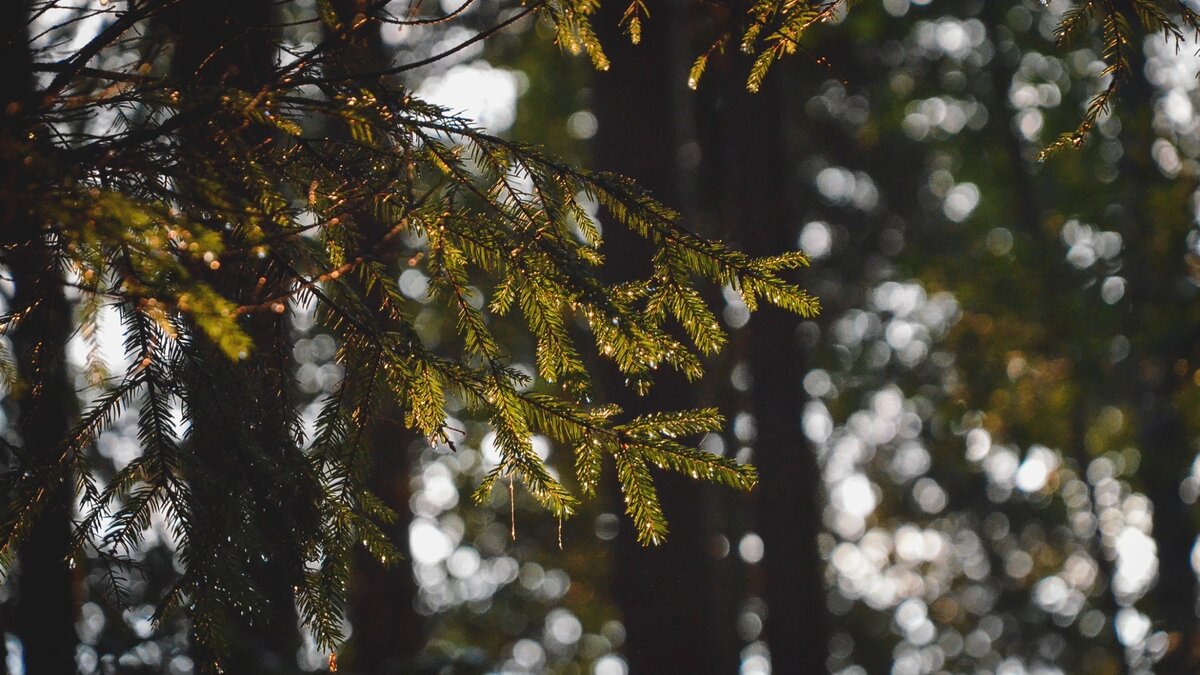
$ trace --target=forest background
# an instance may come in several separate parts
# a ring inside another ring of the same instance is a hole
[[[604,4],[592,18],[606,62],[574,55],[558,24],[495,1],[426,8],[430,25],[378,24],[360,58],[427,64],[387,75],[396,85],[505,139],[533,143],[569,163],[628,175],[681,215],[686,228],[759,257],[803,250],[812,265],[786,277],[821,300],[819,316],[770,307],[751,309],[732,283],[700,288],[730,339],[697,382],[663,375],[644,397],[633,391],[644,374],[599,370],[596,396],[632,412],[716,407],[729,423],[689,437],[707,454],[758,467],[758,485],[748,492],[655,472],[657,492],[670,527],[664,543],[648,547],[622,499],[622,479],[606,466],[595,497],[564,519],[536,492],[502,482],[478,504],[468,496],[509,457],[495,421],[451,409],[444,426],[398,410],[379,410],[368,483],[396,517],[383,519],[403,558],[389,567],[358,551],[346,573],[345,643],[331,644],[294,623],[308,611],[225,640],[237,672],[431,672],[1054,673],[1195,672],[1200,665],[1197,600],[1200,384],[1197,71],[1194,41],[1177,41],[1140,12],[1154,4],[1185,26],[1187,3],[944,0],[838,3],[757,83],[762,50],[710,49],[741,17],[737,5],[672,1]],[[8,672],[191,672],[208,667],[208,651],[198,652],[194,605],[157,615],[185,567],[169,514],[146,515],[139,540],[114,562],[104,530],[66,562],[70,521],[87,514],[77,503],[28,535],[0,597]],[[143,352],[126,344],[131,319],[77,282],[66,286],[62,306],[74,316],[61,361],[80,398],[60,404],[86,411],[113,382],[101,373],[132,372]],[[311,438],[327,397],[345,388],[347,335],[298,297],[283,311],[297,417]],[[397,308],[430,350],[456,351],[463,318],[434,299],[435,271],[407,252],[386,262]],[[39,55],[70,54],[116,16],[122,1],[69,7],[33,2],[28,34]],[[104,484],[146,455],[145,404],[116,414],[81,452]],[[6,388],[6,446],[17,449],[45,426],[24,412],[20,328],[7,338],[18,373]],[[642,239],[602,214],[607,282],[641,275]],[[517,326],[495,323],[516,371],[541,376],[541,349]],[[555,477],[575,471],[575,452],[545,432],[528,442]],[[21,248],[7,247],[9,321],[21,310]],[[1093,6],[1092,27],[1064,41],[1057,35],[1073,9]],[[320,47],[322,23],[297,21],[289,40]],[[1105,7],[1128,20],[1115,58]],[[1110,109],[1095,106],[1111,81],[1120,84]],[[428,244],[406,235],[401,251],[427,250]],[[217,352],[238,339],[212,329]],[[34,87],[54,87],[56,73],[47,68]],[[322,133],[359,137],[352,123]],[[1043,158],[1063,133],[1068,147]],[[197,156],[215,151],[193,136]],[[195,172],[235,170],[209,163]]]

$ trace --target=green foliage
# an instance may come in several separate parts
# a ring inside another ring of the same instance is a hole
[[[644,543],[659,543],[668,534],[650,466],[749,490],[756,482],[753,468],[693,448],[681,440],[721,428],[721,417],[711,410],[686,410],[627,419],[617,408],[590,403],[592,365],[608,359],[643,392],[661,366],[695,379],[702,375],[701,355],[717,352],[726,338],[695,285],[702,280],[736,289],[750,308],[763,301],[812,317],[819,303],[782,276],[808,262],[799,252],[757,259],[686,231],[676,215],[628,179],[565,165],[539,150],[484,133],[466,121],[420,100],[396,81],[356,69],[353,35],[362,22],[341,22],[331,6],[318,5],[329,38],[278,69],[255,91],[231,79],[195,81],[174,75],[168,61],[148,70],[91,71],[83,60],[34,66],[57,71],[71,98],[49,93],[20,119],[29,140],[20,148],[36,167],[31,192],[19,202],[83,301],[81,332],[95,339],[101,307],[115,307],[122,318],[129,369],[104,382],[68,438],[40,465],[21,464],[6,477],[9,502],[0,519],[0,542],[10,555],[39,511],[53,468],[69,467],[77,481],[80,513],[73,555],[92,550],[121,564],[135,551],[156,513],[168,523],[184,570],[158,609],[187,608],[200,646],[219,659],[241,622],[266,623],[272,601],[259,558],[269,556],[273,574],[293,587],[302,619],[324,649],[339,645],[351,554],[360,543],[381,563],[400,558],[380,527],[395,516],[366,486],[371,454],[369,427],[386,405],[402,406],[405,424],[437,443],[453,443],[446,419],[447,401],[456,400],[493,427],[501,460],[475,492],[482,501],[499,479],[516,479],[544,507],[562,519],[576,511],[579,497],[532,449],[532,434],[543,434],[576,451],[579,489],[593,495],[605,455],[613,458],[629,512]],[[300,433],[285,315],[298,305],[315,305],[320,326],[337,336],[343,379],[323,404],[311,439]],[[431,299],[446,306],[462,350],[447,357],[423,343],[387,263],[400,259],[429,277]],[[649,276],[610,287],[601,278],[605,253],[591,202],[605,209],[609,227],[629,227],[654,248]],[[140,455],[109,480],[99,480],[83,458],[126,409],[136,411]],[[532,5],[555,24],[559,44],[608,67],[588,20],[597,5],[574,1]],[[537,392],[492,327],[496,319],[517,310],[536,347]],[[162,52],[154,30],[131,47],[105,32],[87,47],[97,53]],[[92,135],[87,125],[102,112],[118,120],[112,134]],[[4,250],[3,265],[22,266],[22,245]],[[151,25],[157,7],[152,1],[137,16]]]
[[[622,17],[621,24],[625,30],[630,39],[633,44],[639,44],[641,40],[642,21],[649,17],[649,11],[642,0],[633,0],[626,9]]]
[[[1093,22],[1100,26],[1101,52],[1105,67],[1101,73],[1102,88],[1089,102],[1076,129],[1061,135],[1041,151],[1038,160],[1044,160],[1061,149],[1081,146],[1100,118],[1111,110],[1122,83],[1134,76],[1130,60],[1135,38],[1131,21],[1136,21],[1147,35],[1160,35],[1180,48],[1190,33],[1193,38],[1200,38],[1200,15],[1181,0],[1129,0],[1127,10],[1112,1],[1084,0],[1070,5],[1062,13],[1054,33],[1057,46],[1062,47],[1085,36]],[[693,63],[686,80],[691,89],[697,88],[712,55],[723,52],[728,41],[735,40],[742,52],[754,58],[745,83],[750,92],[758,92],[771,68],[781,57],[801,52],[821,64],[827,64],[827,57],[814,55],[801,42],[808,30],[817,25],[839,19],[852,9],[856,0],[833,0],[806,2],[778,2],[774,0],[758,0],[748,5]],[[626,16],[636,21],[635,8],[632,4]]]
[[[598,0],[559,0],[554,2],[545,2],[540,3],[556,30],[557,43],[573,55],[586,54],[598,70],[608,70],[609,62],[591,25],[590,16],[594,14],[599,5]],[[633,28],[639,23],[630,23],[630,36],[640,36],[640,28]],[[638,22],[635,16],[630,22]]]
[[[1166,40],[1174,40],[1177,50],[1185,40],[1185,29],[1200,39],[1200,16],[1180,0],[1129,0],[1133,16],[1129,16],[1113,2],[1099,2],[1095,0],[1086,0],[1072,5],[1063,13],[1055,32],[1056,43],[1061,47],[1078,38],[1096,18],[1101,27],[1101,54],[1105,66],[1099,77],[1107,80],[1101,90],[1089,101],[1079,125],[1074,131],[1062,134],[1039,153],[1038,160],[1043,161],[1063,148],[1079,148],[1102,116],[1109,113],[1122,83],[1135,76],[1131,62],[1132,52],[1137,49],[1130,21],[1135,18],[1148,35],[1162,34]]]

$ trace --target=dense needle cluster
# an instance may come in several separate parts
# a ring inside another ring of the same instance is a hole
[[[274,586],[285,581],[321,647],[337,645],[351,552],[361,544],[382,562],[400,558],[380,529],[394,514],[365,487],[370,454],[365,429],[384,406],[400,405],[406,424],[436,443],[454,443],[445,419],[448,398],[490,422],[502,460],[475,493],[483,499],[499,479],[513,477],[558,518],[570,517],[579,499],[532,450],[531,435],[543,434],[575,452],[578,492],[593,494],[606,455],[614,460],[629,512],[644,543],[660,543],[668,531],[650,472],[654,466],[748,490],[755,482],[754,468],[694,448],[679,440],[721,427],[714,410],[685,410],[624,419],[617,408],[591,403],[590,360],[606,359],[643,389],[659,367],[699,378],[702,356],[721,348],[723,332],[695,286],[698,278],[737,289],[751,308],[761,300],[812,316],[818,303],[780,275],[806,262],[798,251],[758,260],[686,231],[674,214],[628,180],[564,165],[535,149],[486,134],[459,117],[418,99],[376,61],[361,36],[383,4],[319,3],[317,16],[273,3],[227,12],[153,0],[120,7],[84,48],[64,59],[33,54],[32,71],[53,74],[47,86],[14,103],[24,135],[4,145],[6,165],[21,164],[19,192],[6,196],[9,216],[31,225],[5,244],[3,263],[15,272],[54,279],[80,296],[79,331],[94,349],[89,372],[96,394],[68,435],[50,449],[15,448],[0,536],[7,564],[58,480],[74,480],[78,504],[73,556],[97,552],[118,567],[159,513],[173,530],[183,571],[159,609],[189,608],[197,641],[217,654],[239,622],[269,616]],[[297,405],[287,316],[296,305],[315,306],[320,326],[337,337],[344,378],[322,405],[314,434],[306,438]],[[422,343],[392,270],[399,260],[430,278],[429,293],[454,318],[459,349],[434,351]],[[600,279],[603,257],[594,204],[605,210],[611,227],[628,227],[653,244],[648,276],[611,287]],[[141,453],[113,476],[96,476],[88,449],[128,408],[137,412]],[[545,2],[527,7],[554,22],[561,42],[603,56],[587,25],[588,2]],[[545,385],[533,388],[491,326],[501,316],[518,313],[536,343],[536,377]],[[109,376],[95,356],[100,310],[106,304],[121,312],[129,369]],[[281,57],[255,60],[258,40],[280,39],[285,18],[314,25],[323,39],[303,51],[280,42]],[[42,321],[36,301],[9,309],[4,328],[16,337],[25,322]],[[25,387],[41,387],[36,369],[18,374]],[[197,21],[210,35],[189,35],[187,21]],[[45,358],[62,358],[62,345],[47,345]]]

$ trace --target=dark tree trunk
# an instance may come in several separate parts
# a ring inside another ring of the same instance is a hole
[[[301,645],[293,588],[300,583],[301,562],[286,542],[304,535],[299,533],[313,527],[311,484],[298,478],[308,468],[286,426],[293,414],[288,401],[278,396],[279,388],[288,386],[290,365],[272,353],[290,349],[285,326],[261,323],[247,326],[256,348],[268,353],[260,359],[274,361],[250,364],[232,363],[212,344],[197,345],[198,357],[189,374],[188,391],[193,430],[190,442],[197,456],[187,475],[192,484],[193,532],[190,544],[193,559],[207,555],[209,566],[231,565],[244,570],[257,595],[253,618],[218,588],[217,605],[207,607],[224,617],[230,630],[223,645],[197,645],[201,662],[218,659],[227,673],[298,673],[296,658]]]
[[[1134,347],[1128,366],[1137,369],[1125,383],[1130,408],[1137,410],[1137,431],[1142,459],[1136,472],[1142,488],[1153,504],[1153,539],[1157,548],[1158,576],[1150,597],[1158,612],[1151,614],[1157,626],[1171,636],[1167,654],[1155,667],[1155,672],[1167,674],[1200,672],[1200,623],[1197,605],[1200,584],[1192,564],[1192,553],[1200,533],[1194,508],[1183,504],[1179,486],[1189,472],[1196,455],[1196,445],[1185,424],[1185,412],[1179,409],[1179,396],[1195,385],[1186,374],[1200,359],[1200,327],[1190,313],[1179,310],[1197,302],[1191,286],[1185,280],[1191,275],[1182,246],[1193,227],[1190,218],[1172,219],[1177,228],[1167,236],[1162,230],[1166,225],[1153,216],[1154,196],[1163,194],[1164,178],[1152,158],[1152,146],[1156,136],[1153,124],[1155,91],[1144,78],[1146,59],[1140,48],[1129,49],[1131,77],[1121,83],[1122,155],[1118,165],[1125,191],[1113,202],[1123,207],[1118,217],[1127,241],[1135,242],[1123,256],[1131,283],[1129,297],[1133,309],[1128,330]],[[1116,0],[1116,7],[1136,26],[1136,12],[1130,0]],[[1187,209],[1185,196],[1195,190],[1195,178],[1186,192],[1180,192],[1179,210]],[[1170,241],[1179,248],[1165,254],[1154,241]],[[1173,181],[1189,180],[1181,175]]]
[[[422,617],[415,609],[416,583],[411,570],[411,557],[389,567],[384,566],[361,550],[355,559],[351,577],[348,610],[353,632],[346,649],[346,663],[351,672],[382,675],[410,670],[425,641],[427,631]],[[401,552],[407,552],[408,527],[411,522],[409,447],[416,437],[413,432],[403,427],[401,413],[396,410],[375,422],[372,434],[373,456],[370,487],[384,502],[397,511],[398,519],[388,529]]]
[[[1154,504],[1152,533],[1157,549],[1159,567],[1154,596],[1158,607],[1157,624],[1171,634],[1170,650],[1154,670],[1165,675],[1196,673],[1200,668],[1200,656],[1197,652],[1197,575],[1191,565],[1192,551],[1196,541],[1196,526],[1192,510],[1181,501],[1179,489],[1181,477],[1186,476],[1194,450],[1186,434],[1179,412],[1169,393],[1146,391],[1141,402],[1139,440],[1142,447],[1143,461],[1139,471],[1146,494]]]
[[[26,199],[35,198],[25,181],[30,179],[23,161],[29,130],[28,106],[32,105],[31,59],[25,27],[29,16],[26,2],[9,1],[0,10],[0,56],[5,64],[0,80],[0,235],[7,246],[21,250],[22,266],[10,269],[15,288],[9,310],[31,310],[10,334],[22,388],[11,394],[17,405],[17,429],[27,465],[49,471],[51,487],[41,514],[18,553],[17,596],[6,625],[22,641],[25,671],[32,674],[75,672],[76,579],[67,564],[72,506],[71,477],[53,458],[63,441],[75,413],[76,403],[66,364],[65,347],[71,331],[72,310],[64,296],[57,267],[38,224],[27,219]]]
[[[426,640],[427,630],[424,619],[415,609],[417,585],[412,573],[410,557],[386,568],[361,549],[356,555],[352,568],[347,611],[354,631],[345,648],[345,663],[352,672],[382,674],[410,671]],[[420,435],[405,427],[403,411],[396,406],[386,406],[371,423],[371,468],[369,488],[397,513],[397,519],[387,529],[400,552],[407,552],[409,526],[412,520],[410,505],[410,446]],[[381,70],[390,60],[381,39],[379,22],[370,19],[358,29],[347,34],[342,55],[364,70]],[[354,213],[354,220],[364,233],[368,245],[382,238],[390,227],[368,212]],[[358,14],[369,16],[372,3],[362,0],[335,0],[333,4],[342,22],[352,22]],[[385,300],[377,286],[365,293],[369,305],[380,308]],[[385,331],[394,330],[398,327],[381,311],[377,316]],[[349,138],[348,129],[335,127],[328,132],[334,138]]]
[[[1136,472],[1143,490],[1153,504],[1153,528],[1151,533],[1157,549],[1158,575],[1151,596],[1157,608],[1156,627],[1169,633],[1170,644],[1167,655],[1155,667],[1155,672],[1167,674],[1200,672],[1200,640],[1197,602],[1200,586],[1191,558],[1200,532],[1194,507],[1183,504],[1180,492],[1181,481],[1188,475],[1196,455],[1195,439],[1186,431],[1184,414],[1176,399],[1195,384],[1178,372],[1179,364],[1197,363],[1200,352],[1200,326],[1175,309],[1196,301],[1179,290],[1186,274],[1175,265],[1162,266],[1161,257],[1145,250],[1140,274],[1136,262],[1129,266],[1129,278],[1142,281],[1141,288],[1133,291],[1137,325],[1129,333],[1149,350],[1135,350],[1132,360],[1140,372],[1133,379],[1131,408],[1137,411],[1138,440],[1142,459]],[[1146,165],[1150,160],[1149,143],[1127,144],[1125,153],[1136,156],[1134,163],[1144,175],[1153,176],[1156,169]],[[1151,232],[1158,223],[1139,217],[1135,230],[1140,233]],[[1140,180],[1133,212],[1141,213],[1145,203]],[[1164,317],[1180,317],[1174,324],[1164,324]],[[1182,243],[1186,235],[1180,232],[1175,240]],[[1151,334],[1139,337],[1137,327]],[[1144,129],[1149,129],[1147,106]],[[1130,172],[1129,166],[1122,166],[1122,173]]]
[[[224,616],[231,630],[218,654],[201,654],[204,662],[218,656],[227,673],[296,673],[296,656],[301,645],[293,588],[300,583],[303,562],[286,542],[305,536],[302,531],[315,525],[313,482],[295,434],[296,407],[291,398],[290,326],[282,314],[258,311],[239,322],[253,342],[253,353],[235,363],[198,330],[193,330],[195,345],[187,386],[195,463],[190,469],[194,523],[191,545],[193,557],[206,556],[244,570],[260,599],[253,620],[219,590],[214,610]],[[221,85],[256,93],[275,66],[275,3],[270,0],[182,0],[168,18],[176,46],[171,68],[172,77],[186,92],[194,84]],[[284,272],[270,259],[229,264],[209,279],[217,291],[241,304],[279,295],[287,282]],[[201,125],[183,131],[184,151],[199,166],[211,167],[215,183],[209,186],[181,185],[183,198],[195,201],[199,220],[212,194],[199,191],[225,190],[236,195],[242,192],[239,175],[222,176],[227,140],[216,141]],[[253,127],[239,131],[238,147],[250,147],[268,140],[269,133]]]
[[[646,548],[637,542],[631,524],[624,520],[615,542],[613,579],[614,595],[626,628],[625,656],[634,675],[669,673],[731,673],[737,671],[737,653],[733,648],[734,622],[717,596],[718,572],[709,551],[714,532],[708,515],[710,487],[676,475],[656,474],[656,483],[671,530],[665,545]],[[690,125],[685,85],[688,65],[685,53],[686,19],[679,1],[655,4],[640,45],[633,45],[616,28],[625,5],[605,2],[597,19],[597,29],[611,61],[611,69],[594,77],[595,112],[599,123],[594,148],[595,166],[634,177],[658,199],[684,212],[695,211],[682,201],[691,193],[677,157]],[[607,400],[618,403],[630,415],[656,410],[685,408],[697,404],[696,388],[677,377],[663,376],[647,398],[633,395],[613,368],[603,383]],[[648,272],[648,247],[635,236],[614,224],[604,228],[606,258],[612,280],[627,279]],[[614,510],[624,511],[619,499],[614,499]]]
[[[763,596],[767,609],[764,631],[774,673],[818,673],[826,670],[828,631],[825,604],[824,565],[816,544],[822,526],[823,488],[815,452],[801,430],[803,399],[800,383],[807,370],[808,357],[797,338],[801,317],[764,304],[749,322],[745,351],[752,378],[751,399],[757,434],[754,457],[761,483],[756,491],[757,530],[764,543]],[[791,174],[784,120],[784,99],[779,78],[787,74],[786,64],[779,66],[757,95],[745,92],[744,81],[747,64],[741,63],[718,80],[724,93],[722,105],[726,154],[722,167],[727,227],[750,254],[766,256],[793,249],[795,241],[787,185]]]
[[[18,597],[13,609],[14,631],[22,642],[26,673],[67,673],[75,671],[76,580],[68,565],[73,493],[69,470],[54,466],[50,457],[59,452],[76,410],[75,394],[67,371],[65,348],[72,327],[72,312],[57,278],[58,270],[37,233],[24,243],[29,269],[11,270],[15,288],[13,307],[36,307],[10,335],[23,388],[18,397],[17,429],[25,456],[54,473],[52,487],[39,518],[18,553]]]

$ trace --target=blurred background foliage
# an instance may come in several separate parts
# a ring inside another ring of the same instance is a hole
[[[714,294],[733,340],[699,385],[665,382],[641,404],[613,377],[603,392],[628,406],[718,405],[731,424],[701,441],[703,449],[759,464],[762,484],[750,495],[663,477],[662,494],[674,535],[665,546],[644,550],[634,543],[617,494],[584,504],[580,515],[561,524],[520,491],[499,490],[479,507],[467,498],[498,457],[486,424],[451,418],[464,440],[433,447],[398,424],[380,441],[378,490],[403,512],[395,533],[408,544],[408,565],[385,571],[364,559],[353,577],[349,641],[339,659],[346,672],[767,673],[1183,673],[1200,671],[1197,601],[1200,401],[1200,232],[1197,228],[1200,137],[1196,48],[1150,37],[1131,46],[1133,78],[1082,145],[1038,162],[1039,151],[1076,126],[1103,82],[1101,45],[1087,36],[1056,47],[1053,32],[1070,3],[1061,0],[870,0],[807,35],[801,55],[775,66],[756,95],[744,91],[749,59],[733,50],[712,57],[696,92],[686,86],[690,64],[732,20],[724,3],[651,2],[640,45],[631,45],[618,28],[623,3],[604,5],[596,22],[613,64],[605,73],[559,49],[548,26],[526,21],[408,78],[418,94],[469,116],[498,135],[536,143],[571,161],[629,174],[681,212],[694,229],[759,254],[799,247],[815,262],[796,279],[823,300],[822,316],[806,321],[765,310],[751,319],[735,292]],[[149,538],[124,606],[107,599],[101,561],[82,570],[75,660],[82,672],[192,672],[184,624],[149,621],[172,566],[169,536]],[[338,383],[334,343],[302,305],[291,308],[301,393],[314,403]],[[395,272],[426,344],[437,347],[454,320],[427,302],[427,277],[401,263]],[[118,470],[138,451],[133,420],[103,436],[97,457]],[[328,669],[328,657],[309,644],[279,672]],[[496,3],[478,2],[454,31],[494,23]],[[568,452],[540,439],[535,448],[562,474],[574,465]],[[7,669],[22,673],[20,641],[6,613]],[[423,49],[413,30],[382,36],[391,50]],[[78,337],[70,350],[77,380],[86,383],[86,345]],[[606,254],[620,268],[623,235],[606,231]],[[103,356],[119,371],[124,357],[118,349]]]

